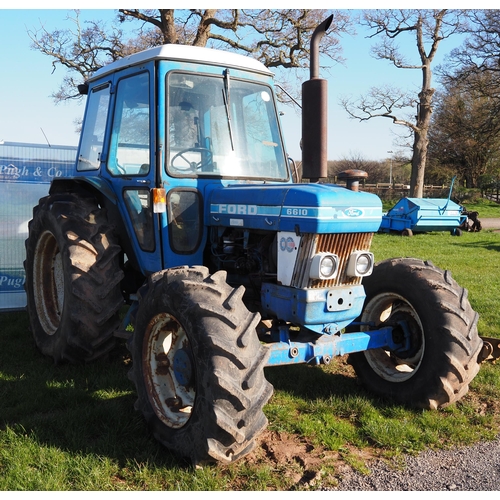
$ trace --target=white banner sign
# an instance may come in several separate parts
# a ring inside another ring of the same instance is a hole
[[[25,241],[28,235],[28,223],[32,217],[33,207],[37,205],[40,198],[47,195],[52,179],[68,174],[73,168],[76,156],[76,148],[72,147],[38,145],[0,142],[0,310],[13,310],[25,308],[26,302],[24,287],[25,276],[24,271],[25,249]]]

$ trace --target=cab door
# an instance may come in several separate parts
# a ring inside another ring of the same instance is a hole
[[[98,84],[91,90],[79,157],[79,170],[100,169],[99,174],[112,191],[128,234],[128,257],[136,261],[141,271],[146,274],[162,269],[161,248],[157,216],[153,213],[151,189],[155,187],[155,151],[154,62],[127,69],[109,76],[109,81]]]
[[[207,239],[207,229],[204,223],[204,194],[207,184],[221,182],[201,177],[195,173],[202,168],[208,168],[212,164],[210,149],[202,137],[200,96],[183,88],[184,83],[189,88],[190,82],[180,82],[179,70],[185,70],[193,65],[183,61],[160,61],[157,68],[158,135],[159,151],[162,161],[159,170],[159,187],[166,189],[165,210],[158,214],[162,241],[162,253],[164,266],[169,268],[184,265],[192,266],[204,264],[204,251]]]

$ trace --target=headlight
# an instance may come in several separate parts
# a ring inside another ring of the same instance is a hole
[[[373,270],[374,262],[374,257],[371,252],[361,251],[353,252],[349,258],[347,266],[347,275],[353,277],[362,277],[371,275]]]
[[[335,277],[338,271],[338,267],[339,259],[337,255],[324,252],[315,255],[312,260],[310,271],[310,277],[313,279],[331,279]]]

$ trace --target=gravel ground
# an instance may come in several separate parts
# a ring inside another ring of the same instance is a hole
[[[415,456],[405,456],[402,467],[393,468],[385,462],[378,460],[369,465],[370,472],[367,476],[354,471],[346,472],[335,490],[342,491],[500,491],[500,434],[495,441],[475,445],[471,447],[460,448],[444,451],[427,451]]]
[[[487,229],[493,229],[497,230],[500,229],[500,219],[498,218],[483,218],[479,217],[480,223],[481,221],[482,228]]]

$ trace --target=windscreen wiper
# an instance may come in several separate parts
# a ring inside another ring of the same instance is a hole
[[[223,99],[226,111],[227,116],[229,133],[232,151],[235,151],[231,119],[230,100],[230,80],[229,69],[224,69],[224,88],[222,91],[223,95]]]

